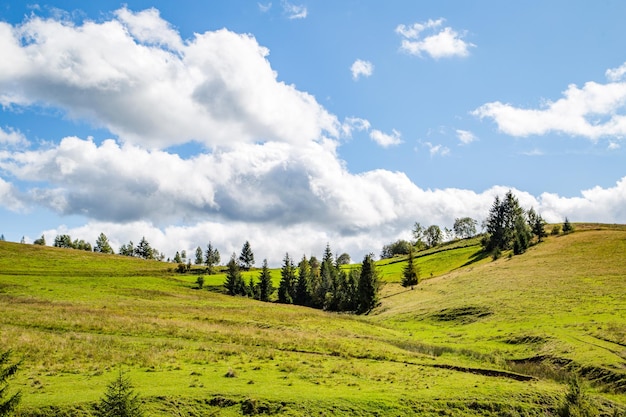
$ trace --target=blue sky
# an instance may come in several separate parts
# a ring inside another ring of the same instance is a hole
[[[0,232],[9,240],[32,240],[44,233],[50,242],[60,232],[93,242],[104,231],[116,246],[144,236],[168,256],[212,242],[227,256],[249,240],[258,257],[277,264],[286,251],[296,256],[321,253],[328,241],[336,252],[349,252],[355,260],[398,238],[408,238],[413,222],[451,227],[455,218],[469,216],[482,221],[494,197],[512,188],[526,208],[534,207],[549,221],[626,222],[625,134],[626,72],[626,3],[610,1],[478,2],[276,1],[268,2],[240,1],[102,1],[0,2],[0,50],[5,58],[0,65]]]

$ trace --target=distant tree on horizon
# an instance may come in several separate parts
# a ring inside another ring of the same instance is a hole
[[[135,256],[135,249],[133,241],[131,239],[128,244],[124,244],[120,247],[119,252],[120,255],[132,257]]]
[[[563,233],[565,233],[566,234],[571,232],[574,231],[574,228],[567,217],[565,217],[565,218],[562,229]]]
[[[527,214],[528,225],[529,225],[532,234],[538,238],[538,242],[542,242],[544,237],[549,236],[545,230],[546,222],[539,214],[535,212],[534,208],[531,207]]]
[[[443,239],[443,235],[441,230],[439,226],[435,225],[430,225],[424,232],[424,238],[426,241],[426,245],[430,248],[437,246],[442,243]]]
[[[253,266],[255,262],[254,257],[249,241],[246,241],[243,246],[239,259],[240,265],[243,269],[248,270]]]
[[[209,274],[213,274],[214,270],[213,271],[214,266],[219,265],[220,261],[220,254],[216,247],[214,249],[210,241],[205,252],[205,263],[207,267]]]
[[[46,244],[45,236],[42,233],[42,236],[34,241],[33,243],[34,245],[38,245],[45,246]]]
[[[204,259],[203,254],[204,256],[202,248],[199,245],[196,249],[195,254],[195,265],[199,265],[203,264]]]
[[[469,217],[465,217],[461,218],[456,218],[453,227],[454,232],[456,236],[462,239],[466,238],[470,238],[476,235],[476,229],[477,221]]]
[[[136,256],[140,258],[148,260],[151,259],[155,259],[155,254],[154,250],[150,245],[146,238],[143,236],[140,242],[134,251]]]
[[[114,252],[107,237],[104,233],[100,233],[100,234],[96,240],[96,242],[94,248],[94,252],[102,253],[107,254],[113,254]]]
[[[53,246],[55,247],[62,248],[73,248],[72,240],[70,236],[66,234],[56,235]]]
[[[350,255],[347,253],[343,253],[337,258],[336,263],[339,265],[346,265],[350,264],[351,260]]]

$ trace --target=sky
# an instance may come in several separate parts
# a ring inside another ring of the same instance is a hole
[[[115,247],[144,237],[167,257],[212,243],[226,260],[249,240],[258,265],[264,257],[277,266],[288,251],[292,258],[321,254],[328,243],[334,253],[348,253],[356,263],[367,253],[379,254],[383,245],[399,239],[410,239],[413,223],[451,228],[456,218],[471,217],[482,223],[495,197],[511,189],[526,209],[533,208],[548,221],[626,223],[626,8],[626,2],[607,0],[546,2],[370,0],[177,1],[64,1],[44,2],[0,1],[0,232],[8,240],[30,242],[44,234],[49,245],[59,233],[92,242],[103,232]]]

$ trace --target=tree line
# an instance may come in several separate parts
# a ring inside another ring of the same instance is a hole
[[[334,257],[329,245],[327,245],[321,262],[314,256],[308,258],[304,255],[297,265],[287,252],[284,256],[280,273],[281,279],[278,288],[274,288],[266,258],[257,277],[251,277],[246,283],[241,273],[241,262],[237,262],[237,256],[233,253],[227,265],[226,275],[224,286],[228,294],[250,297],[262,301],[270,301],[276,291],[278,303],[301,305],[331,311],[347,311],[361,314],[368,312],[377,305],[379,298],[378,294],[381,283],[372,254],[365,255],[361,266],[347,270],[341,267],[346,255]]]

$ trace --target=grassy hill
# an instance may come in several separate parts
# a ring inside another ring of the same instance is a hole
[[[424,281],[410,291],[398,285],[404,259],[380,261],[380,271],[386,282],[380,307],[368,316],[333,314],[306,308],[258,302],[194,288],[197,274],[175,274],[170,264],[68,250],[0,242],[0,349],[13,348],[15,358],[23,358],[21,370],[10,386],[23,392],[20,415],[38,416],[51,415],[88,416],[119,368],[127,372],[144,401],[147,415],[235,415],[260,413],[287,415],[556,415],[567,390],[567,380],[576,373],[589,382],[589,394],[601,414],[616,415],[626,407],[626,226],[578,225],[576,233],[549,238],[520,256],[495,260],[481,256],[478,241],[465,241],[422,254],[417,260]],[[207,277],[208,283],[219,287],[224,277]]]

